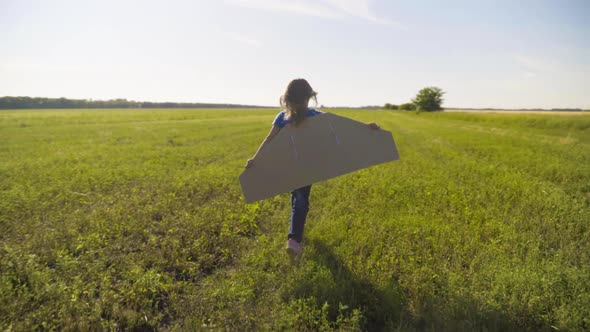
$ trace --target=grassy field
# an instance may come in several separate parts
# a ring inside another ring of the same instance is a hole
[[[366,122],[376,122],[393,133],[402,159],[313,185],[303,258],[292,265],[283,249],[288,227],[289,201],[287,194],[252,205],[245,205],[237,179],[247,158],[252,155],[270,128],[276,110],[44,110],[39,111],[0,111],[0,330],[199,330],[203,329],[248,330],[348,330],[457,331],[559,330],[582,331],[590,328],[590,116],[415,113],[340,110],[335,113]]]

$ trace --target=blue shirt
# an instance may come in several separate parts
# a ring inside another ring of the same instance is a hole
[[[292,122],[292,119],[285,119],[286,111],[282,110],[276,117],[273,122],[273,125],[278,126],[276,127],[282,128],[284,127],[288,124]],[[323,112],[313,109],[309,108],[305,116],[306,118],[309,117],[315,116],[319,114],[322,114]]]

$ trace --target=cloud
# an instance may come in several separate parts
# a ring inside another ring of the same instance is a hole
[[[521,75],[525,78],[534,78],[538,75],[534,72],[528,71],[526,72],[525,72]]]
[[[235,41],[249,46],[258,47],[262,46],[262,42],[256,39],[251,38],[240,34],[234,33],[228,33],[228,36]]]
[[[331,7],[320,4],[317,2],[297,0],[227,0],[228,3],[253,9],[280,12],[285,12],[302,15],[326,18],[339,18],[343,15],[336,13]]]
[[[537,57],[530,56],[526,55],[515,55],[514,60],[528,72],[552,72],[557,71],[556,64],[550,62],[544,59]]]
[[[331,19],[341,19],[347,17],[355,17],[370,21],[370,22],[382,25],[401,27],[398,23],[382,18],[378,17],[372,13],[370,6],[371,0],[271,0],[226,0],[226,2],[232,4],[253,9],[280,12]]]
[[[341,12],[345,13],[350,16],[357,17],[379,24],[384,25],[394,26],[394,25],[398,26],[400,25],[392,21],[377,17],[371,12],[370,7],[370,0],[325,0],[325,2],[329,4],[334,8]]]
[[[33,62],[13,61],[8,61],[0,64],[0,70],[4,71],[21,72],[63,72],[82,71],[85,67],[77,65],[61,64],[54,64]]]
[[[590,72],[590,65],[586,62],[582,62],[578,61],[574,58],[569,58],[563,57],[559,58],[555,57],[550,58],[545,56],[517,54],[513,56],[514,61],[517,63],[527,71],[531,72],[542,73],[560,74],[567,73],[571,73]]]
[[[522,71],[521,76],[528,79],[535,78],[543,78],[562,79],[569,81],[577,79],[588,80],[587,78],[590,73],[590,65],[578,62],[574,59],[561,57],[562,58],[532,55],[517,54],[512,57],[514,62],[520,66]]]

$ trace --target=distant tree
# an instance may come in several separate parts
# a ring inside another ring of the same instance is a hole
[[[441,88],[435,87],[427,87],[420,90],[416,96],[412,101],[418,111],[437,111],[442,109],[441,106],[443,101],[442,97],[444,93]]]
[[[398,108],[398,106],[394,104],[388,103],[386,103],[383,108],[386,109],[393,110],[397,110]]]
[[[412,111],[416,109],[416,106],[412,103],[404,103],[399,106],[399,110]]]

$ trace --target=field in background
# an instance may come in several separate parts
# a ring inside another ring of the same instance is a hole
[[[244,164],[267,133],[276,110],[44,110],[40,111],[0,111],[0,330],[64,329],[181,330],[211,327],[233,330],[356,330],[556,330],[590,330],[590,117],[580,116],[413,113],[385,111],[334,111],[364,122],[376,122],[394,134],[402,160],[378,166],[313,185],[304,256],[298,264],[291,264],[283,250],[288,227],[289,201],[287,194],[252,205],[244,204],[237,179]]]
[[[444,112],[451,113],[477,113],[484,114],[489,113],[510,115],[513,114],[532,114],[555,115],[565,115],[569,116],[574,115],[583,115],[590,116],[590,111],[555,111],[533,110],[486,110],[454,109],[445,109]]]

